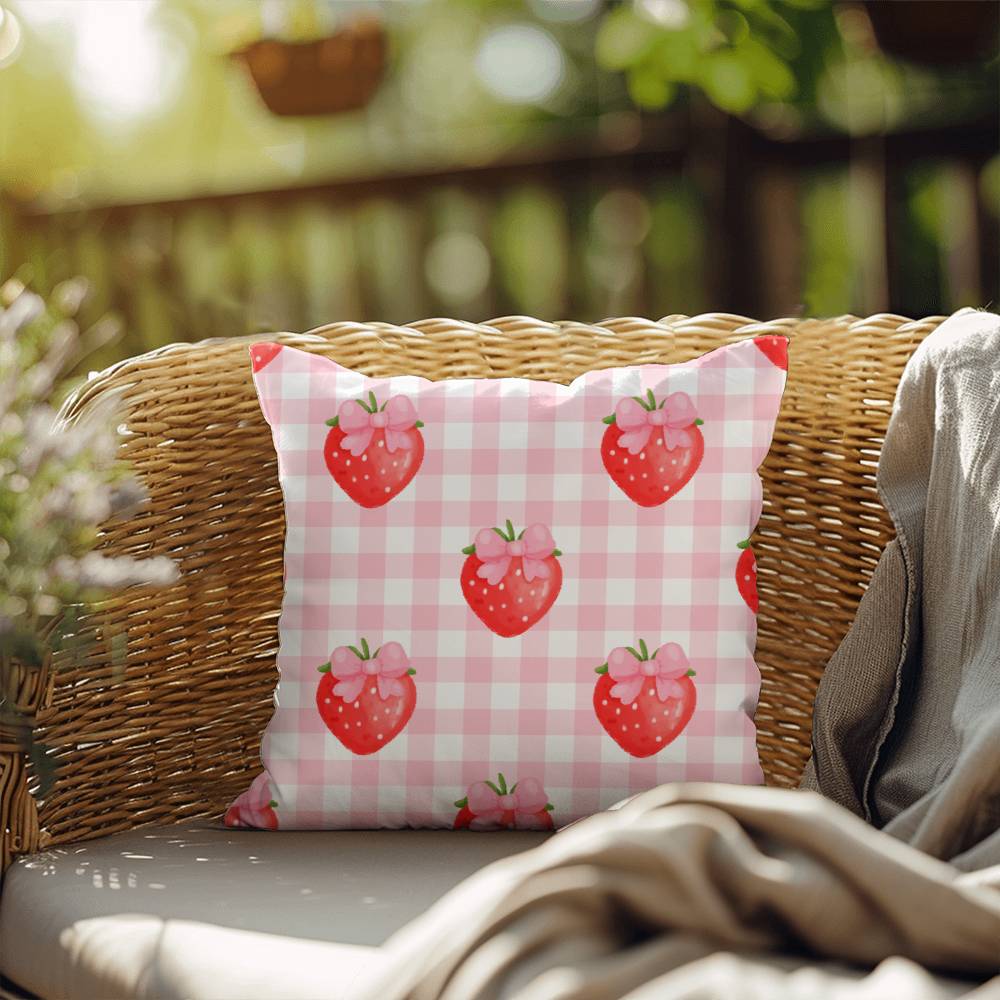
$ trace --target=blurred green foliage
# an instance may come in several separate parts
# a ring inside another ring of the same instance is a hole
[[[683,84],[700,88],[717,107],[730,113],[745,113],[762,99],[788,100],[798,93],[797,77],[812,68],[807,58],[798,64],[802,51],[802,14],[807,15],[810,41],[826,48],[838,39],[830,4],[823,0],[705,0],[692,4],[671,0],[651,0],[647,3],[618,6],[605,17],[597,37],[596,56],[603,67],[626,72],[630,96],[641,106],[660,110],[670,104]]]
[[[933,69],[888,58],[880,49],[862,4],[809,0],[402,0],[361,5],[342,0],[0,0],[21,36],[6,56],[0,27],[0,264],[44,290],[75,273],[88,275],[94,310],[121,312],[129,332],[119,351],[138,352],[170,339],[313,325],[343,317],[404,321],[437,312],[475,320],[503,311],[597,319],[613,313],[665,313],[713,308],[826,313],[883,309],[936,310],[989,301],[999,283],[991,264],[1000,208],[1000,159],[967,158],[962,169],[932,151],[880,169],[879,138],[900,131],[976,128],[998,110],[997,58]],[[263,35],[297,42],[330,33],[362,7],[382,17],[390,46],[386,79],[364,112],[321,118],[277,118],[266,111],[233,50]],[[764,252],[793,261],[784,287],[745,290]],[[728,141],[735,118],[772,150],[766,163],[739,162]],[[781,209],[766,205],[756,184],[777,165],[787,172]],[[879,262],[882,218],[894,218],[895,259]],[[804,147],[840,140],[844,152],[810,159]],[[872,279],[873,262],[889,272],[898,300]],[[715,277],[727,266],[744,290],[730,295]],[[795,215],[792,226],[774,227],[775,210]]]

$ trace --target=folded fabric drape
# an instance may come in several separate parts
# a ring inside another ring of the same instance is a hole
[[[816,704],[813,756],[803,783],[821,793],[715,785],[666,785],[566,829],[533,851],[499,862],[463,883],[386,944],[386,968],[370,994],[380,1000],[481,997],[550,1000],[554,998],[725,998],[1000,997],[1000,944],[1000,316],[963,309],[923,341],[904,372],[880,461],[878,486],[898,533],[882,556],[851,631],[827,668]]]
[[[1000,316],[965,309],[945,322],[916,350],[901,379],[878,470],[878,487],[898,534],[884,552],[852,628],[825,670],[814,710],[813,755],[802,782],[902,840],[965,871],[1000,863]]]

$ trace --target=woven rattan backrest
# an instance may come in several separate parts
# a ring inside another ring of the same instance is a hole
[[[107,547],[114,552],[170,554],[180,564],[181,579],[166,591],[127,591],[104,611],[108,633],[124,630],[128,639],[125,665],[115,665],[103,638],[77,664],[63,663],[38,714],[38,739],[57,749],[58,777],[34,816],[33,804],[21,790],[14,756],[0,747],[0,799],[10,852],[109,833],[141,824],[218,814],[258,766],[259,737],[273,709],[277,618],[281,596],[283,519],[273,446],[253,392],[245,339],[168,347],[120,364],[88,382],[70,408],[75,413],[108,391],[122,392],[128,432],[123,451],[149,489],[150,503],[135,519],[107,528]],[[339,323],[307,335],[276,338],[372,375],[411,373],[432,377],[520,375],[566,382],[586,370],[628,363],[685,361],[726,342],[771,332],[792,336],[790,377],[772,450],[763,468],[765,512],[753,541],[759,563],[760,616],[757,658],[764,678],[757,718],[759,748],[769,783],[794,785],[808,755],[812,698],[824,664],[845,631],[891,527],[874,491],[874,469],[899,375],[908,355],[940,319],[913,322],[893,316],[758,324],[732,315],[650,320],[623,318],[592,326],[512,317],[479,326],[435,319],[404,328]]]

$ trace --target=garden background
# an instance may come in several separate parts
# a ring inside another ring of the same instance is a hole
[[[74,274],[89,281],[84,326],[110,314],[117,330],[89,367],[176,340],[315,326],[339,318],[401,322],[442,314],[475,321],[512,313],[592,321],[620,314],[662,315],[719,309],[754,316],[895,312],[917,316],[1000,300],[1000,85],[994,0],[839,2],[816,0],[398,0],[382,3],[267,0],[0,0],[0,276],[14,275],[44,293]]]

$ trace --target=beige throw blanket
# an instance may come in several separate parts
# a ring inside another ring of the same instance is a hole
[[[713,998],[887,998],[1000,997],[1000,949],[1000,319],[967,309],[946,322],[919,347],[903,376],[879,467],[879,487],[897,528],[863,600],[854,627],[829,665],[817,699],[813,758],[803,783],[821,793],[714,785],[674,785],[653,790],[616,809],[571,826],[534,851],[499,862],[465,882],[387,944],[385,973],[370,994],[379,998],[566,1000]]]

